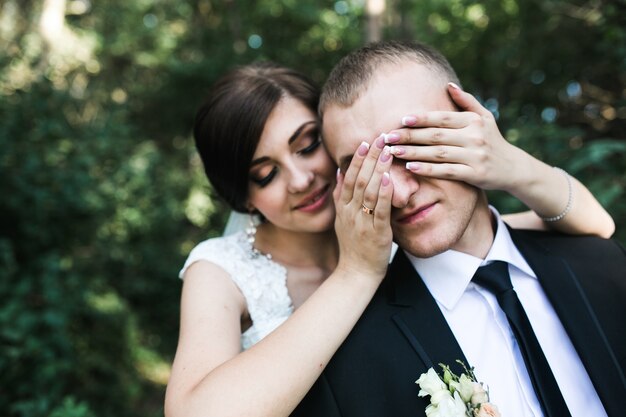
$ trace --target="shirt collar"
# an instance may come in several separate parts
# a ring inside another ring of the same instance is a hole
[[[513,242],[506,226],[496,209],[490,206],[490,210],[496,221],[497,228],[493,243],[485,259],[479,258],[459,251],[449,250],[429,258],[419,258],[405,252],[414,267],[422,278],[425,284],[435,299],[447,309],[450,310],[454,308],[470,283],[472,278],[479,267],[497,260],[503,261],[527,275],[536,278],[536,276]]]

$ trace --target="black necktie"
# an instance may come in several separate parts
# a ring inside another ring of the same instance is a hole
[[[512,285],[508,270],[508,263],[501,261],[496,261],[478,269],[472,280],[495,295],[501,308],[505,313],[518,343],[535,391],[545,415],[551,417],[562,417],[571,416],[559,389],[556,381],[521,303]]]

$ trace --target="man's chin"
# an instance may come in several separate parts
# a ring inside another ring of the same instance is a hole
[[[450,248],[451,242],[443,241],[416,241],[416,239],[408,239],[398,238],[394,239],[400,248],[413,256],[420,258],[429,258],[444,252]]]

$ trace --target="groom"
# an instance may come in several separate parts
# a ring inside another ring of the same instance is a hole
[[[484,192],[463,182],[427,178],[408,171],[400,161],[395,161],[390,172],[394,185],[392,220],[394,239],[401,246],[373,300],[293,416],[347,417],[395,417],[423,415],[429,399],[420,398],[414,381],[431,366],[439,371],[439,363],[447,364],[460,373],[454,362],[458,359],[475,368],[476,377],[490,387],[491,399],[505,416],[626,416],[626,252],[616,242],[592,237],[567,237],[546,233],[510,230],[489,207]],[[326,147],[339,166],[345,169],[360,141],[400,127],[398,117],[421,111],[456,111],[446,91],[446,83],[459,81],[444,56],[422,44],[390,42],[371,45],[349,54],[336,66],[324,88],[320,105]],[[481,265],[504,265],[505,278],[497,277],[496,282],[510,280],[531,326],[527,326],[540,347],[530,355],[525,344],[520,342],[494,290],[474,276]],[[538,366],[527,358],[538,353],[548,365]]]

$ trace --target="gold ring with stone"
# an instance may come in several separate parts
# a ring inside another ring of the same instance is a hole
[[[372,209],[368,207],[363,204],[362,205],[362,211],[367,214],[372,215],[374,214],[374,209]]]

